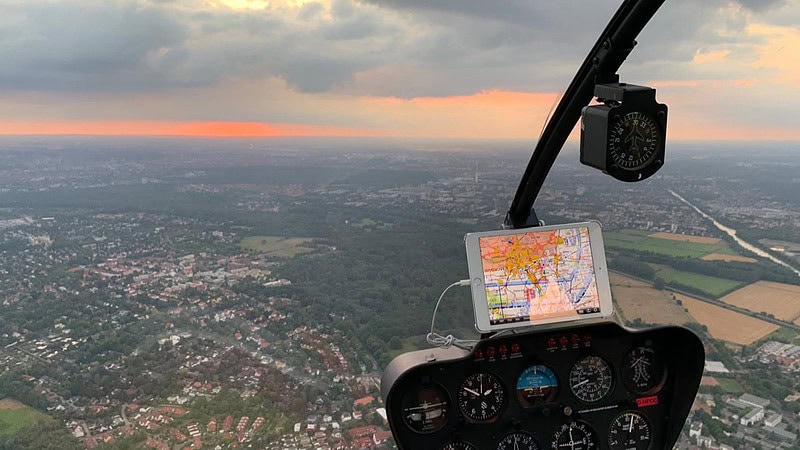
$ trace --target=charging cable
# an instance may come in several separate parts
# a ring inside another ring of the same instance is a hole
[[[450,289],[457,286],[470,286],[471,284],[469,278],[452,283],[444,289],[436,303],[431,322],[431,329],[426,337],[428,344],[441,348],[448,348],[452,346],[467,350],[472,350],[472,347],[478,342],[474,340],[465,340],[456,338],[452,334],[445,336],[440,335],[434,331],[436,314],[437,314],[438,308],[444,296],[448,291]]]

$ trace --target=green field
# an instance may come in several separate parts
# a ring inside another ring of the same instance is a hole
[[[720,384],[720,386],[726,393],[736,395],[744,393],[744,389],[740,386],[736,380],[728,378],[720,378],[714,377]]]
[[[716,253],[737,255],[724,240],[714,244],[704,244],[649,237],[650,232],[635,230],[624,230],[620,232],[603,232],[604,245],[609,249],[647,251],[673,257],[685,257],[700,258],[709,254]]]
[[[2,405],[9,400],[3,400],[0,404],[0,436],[10,436],[26,426],[41,421],[50,420],[50,417],[42,413],[35,409],[25,406],[18,407],[14,406],[15,409],[7,409]],[[10,402],[17,403],[12,401]]]
[[[240,243],[240,247],[244,250],[256,252],[264,254],[268,256],[280,258],[292,258],[299,255],[313,252],[314,250],[307,245],[314,240],[310,238],[291,238],[275,236],[251,236],[243,239]]]
[[[794,330],[782,327],[777,330],[764,338],[759,342],[759,345],[764,342],[773,340],[786,343],[795,344],[795,345],[800,344],[800,334]]]
[[[681,271],[670,268],[666,268],[657,270],[656,277],[668,284],[672,283],[687,286],[695,289],[713,298],[718,298],[726,294],[743,285],[744,283],[726,279],[708,276],[689,272]]]

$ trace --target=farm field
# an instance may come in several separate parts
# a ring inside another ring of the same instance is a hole
[[[712,254],[725,254],[736,255],[735,251],[724,241],[714,238],[704,238],[693,236],[662,233],[650,234],[646,232],[634,230],[624,230],[620,232],[603,232],[605,246],[610,249],[646,251],[673,257],[683,257],[700,258]],[[692,242],[697,239],[712,240],[716,243]],[[671,236],[669,238],[655,237],[657,235]]]
[[[695,243],[702,244],[718,244],[721,240],[718,238],[707,237],[701,236],[696,236],[679,234],[663,232],[648,234],[649,237],[678,241]]]
[[[252,251],[279,258],[292,258],[299,255],[313,252],[314,250],[306,245],[314,240],[311,238],[290,238],[275,236],[252,236],[244,238],[240,243],[240,246],[243,250]]]
[[[625,320],[632,321],[638,319],[645,323],[656,324],[670,324],[680,325],[694,321],[686,311],[672,299],[671,294],[665,291],[659,291],[648,284],[617,273],[610,273],[612,295],[618,306],[619,312]]]
[[[751,263],[757,263],[758,261],[753,258],[737,255],[723,254],[717,253],[713,253],[704,256],[700,259],[710,261],[740,262]]]
[[[0,436],[10,436],[26,426],[39,421],[49,420],[50,417],[33,408],[27,406],[13,399],[4,399],[0,401]]]
[[[725,296],[721,300],[727,303],[755,312],[765,312],[773,315],[778,319],[788,321],[797,321],[800,317],[800,286],[764,281],[760,281],[744,287]]]
[[[680,284],[694,288],[704,293],[710,297],[717,298],[741,286],[743,283],[736,281],[677,270],[670,268],[658,269],[655,275],[666,283],[673,283]]]
[[[777,330],[779,326],[733,311],[728,310],[681,294],[675,294],[676,298],[681,301],[693,318],[698,322],[706,326],[710,335],[714,338],[740,345],[749,345],[772,333]]]

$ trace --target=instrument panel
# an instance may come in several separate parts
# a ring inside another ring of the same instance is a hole
[[[398,356],[386,369],[381,387],[391,429],[399,449],[428,450],[642,450],[671,449],[679,434],[698,389],[704,366],[704,350],[701,341],[689,330],[679,327],[663,327],[634,332],[609,321],[587,325],[551,328],[484,339],[471,352],[455,348],[417,351]]]

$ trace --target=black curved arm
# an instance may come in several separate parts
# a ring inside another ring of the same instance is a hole
[[[507,228],[522,228],[538,225],[538,220],[533,209],[533,205],[546,177],[570,133],[580,118],[582,109],[592,101],[595,84],[615,81],[617,71],[637,43],[635,39],[664,2],[664,0],[625,0],[616,12],[576,74],[554,112],[534,150],[506,217],[504,225]]]

